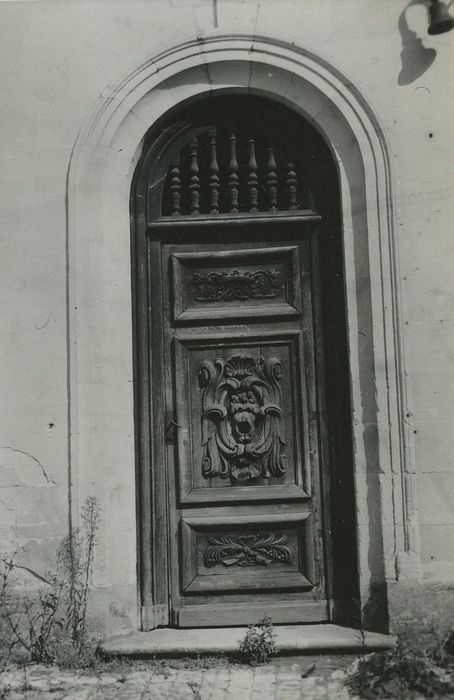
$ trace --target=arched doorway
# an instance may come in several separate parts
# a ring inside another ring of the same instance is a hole
[[[339,183],[331,152],[314,126],[284,106],[258,96],[226,94],[181,106],[155,124],[146,139],[131,191],[135,308],[140,593],[144,625],[217,626],[255,622],[266,613],[277,623],[346,620],[358,595],[354,514],[352,452]],[[147,624],[146,608],[152,609],[152,623]]]

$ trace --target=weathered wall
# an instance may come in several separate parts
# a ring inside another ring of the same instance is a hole
[[[68,453],[67,319],[65,190],[68,164],[79,129],[108,88],[146,58],[184,40],[240,32],[268,36],[290,42],[327,60],[351,80],[373,109],[389,142],[393,163],[405,356],[409,463],[417,473],[418,527],[423,578],[433,582],[454,581],[453,531],[454,527],[454,468],[451,459],[454,429],[454,335],[452,258],[454,254],[452,234],[454,140],[453,136],[452,35],[428,38],[425,6],[412,3],[402,18],[407,3],[394,0],[243,0],[70,0],[23,2],[0,2],[1,35],[0,58],[4,99],[0,102],[1,203],[2,271],[1,438],[1,480],[0,541],[3,549],[17,548],[23,561],[42,572],[56,543],[67,529]],[[105,516],[115,514],[120,492],[107,489],[99,494]],[[133,591],[134,552],[128,552],[128,583]],[[92,430],[109,431],[103,418]],[[100,547],[100,561],[110,555]],[[404,66],[402,70],[401,51],[405,43]],[[96,472],[96,463],[85,467]],[[425,62],[434,61],[423,73]]]

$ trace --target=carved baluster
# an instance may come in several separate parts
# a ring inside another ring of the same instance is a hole
[[[232,133],[230,136],[230,151],[229,174],[229,178],[228,182],[229,186],[230,210],[231,213],[238,213],[239,209],[238,201],[239,197],[239,170],[236,152],[236,136]]]
[[[210,214],[219,214],[219,168],[217,160],[216,135],[216,129],[209,130],[210,156],[210,173],[211,173],[209,182],[210,194]]]
[[[258,186],[257,165],[255,153],[255,143],[253,139],[249,139],[249,160],[248,164],[249,172],[248,180],[249,196],[249,212],[258,212]]]
[[[267,149],[268,153],[267,172],[266,182],[269,204],[269,210],[273,212],[277,212],[277,190],[278,180],[276,171],[277,167],[272,146]]]
[[[171,215],[176,216],[180,215],[181,211],[181,177],[179,157],[172,165],[171,170],[170,188],[171,196]]]
[[[190,212],[194,215],[199,214],[200,181],[199,175],[198,156],[198,139],[195,137],[190,140],[190,155],[191,161],[189,171],[190,177],[189,190],[190,188],[191,197]]]
[[[297,210],[297,186],[298,184],[296,172],[295,172],[293,163],[289,162],[287,166],[288,169],[287,174],[288,203],[289,210]]]

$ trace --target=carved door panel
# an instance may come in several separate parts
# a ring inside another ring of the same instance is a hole
[[[316,349],[313,336],[317,321],[313,300],[316,280],[311,270],[315,237],[314,223],[286,225],[283,221],[269,225],[264,236],[255,227],[242,227],[241,236],[222,238],[214,225],[209,236],[191,230],[191,244],[184,244],[184,236],[159,241],[163,296],[163,358],[165,385],[166,478],[169,498],[171,621],[178,626],[213,626],[254,623],[266,613],[277,623],[319,621],[328,619],[322,516],[322,485],[319,451],[321,413],[318,406]]]

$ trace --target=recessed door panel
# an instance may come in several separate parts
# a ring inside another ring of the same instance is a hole
[[[253,317],[259,313],[265,316],[294,317],[301,313],[301,295],[298,283],[298,252],[295,246],[273,248],[217,252],[213,251],[194,253],[175,253],[172,257],[173,285],[174,302],[173,309],[175,323],[180,323],[204,320],[235,319]]]
[[[230,515],[207,518],[186,516],[181,520],[181,545],[183,561],[183,593],[197,595],[216,592],[271,590],[311,590],[314,585],[313,577],[310,514],[297,512],[284,515],[272,515],[268,514],[237,517]]]
[[[175,373],[179,390],[176,396],[176,421],[178,425],[178,476],[181,503],[207,502],[218,499],[235,501],[261,497],[273,500],[279,498],[308,499],[310,491],[310,472],[305,434],[306,413],[302,367],[302,339],[300,330],[285,333],[233,334],[228,337],[201,335],[175,339]]]

